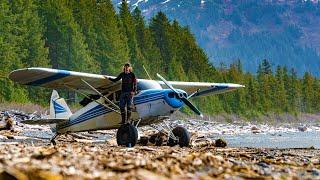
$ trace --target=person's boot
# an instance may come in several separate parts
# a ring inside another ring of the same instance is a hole
[[[126,114],[125,109],[121,109],[121,117],[122,119],[121,124],[125,124],[126,122]]]
[[[127,122],[130,122],[131,115],[131,111],[127,111]]]

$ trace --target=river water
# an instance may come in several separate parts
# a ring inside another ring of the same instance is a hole
[[[302,132],[296,131],[298,132],[282,132],[274,134],[272,133],[261,133],[259,134],[249,133],[234,135],[224,135],[220,136],[228,142],[228,147],[254,147],[277,148],[308,148],[312,147],[316,148],[320,148],[320,131],[312,131]]]
[[[318,125],[281,125],[275,126],[263,124],[254,125],[249,123],[243,124],[239,124],[207,123],[205,124],[193,121],[187,122],[173,121],[173,126],[180,125],[186,127],[191,133],[215,140],[215,139],[222,138],[226,141],[229,147],[250,147],[273,148],[308,148],[312,147],[316,148],[320,148],[320,126]],[[48,127],[44,126],[25,126],[19,130],[23,131],[13,140],[6,139],[0,140],[0,142],[6,142],[10,141],[21,142],[34,142],[38,141],[47,142],[53,134]],[[94,141],[98,143],[102,143],[113,138],[116,132],[93,131],[89,133],[85,132],[79,134],[90,137]],[[145,131],[153,130],[150,128],[139,128],[140,134],[143,135]],[[303,132],[297,127],[305,127]],[[20,138],[19,136],[32,138],[31,139],[25,138]]]

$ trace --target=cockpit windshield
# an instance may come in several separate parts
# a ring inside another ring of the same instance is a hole
[[[152,80],[141,80],[139,81],[138,82],[137,87],[138,91],[152,89],[162,89],[161,85],[156,81]]]

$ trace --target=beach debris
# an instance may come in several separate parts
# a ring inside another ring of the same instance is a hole
[[[2,118],[1,116],[1,121],[0,130],[13,130],[15,122],[13,118],[11,117],[9,113],[5,112],[4,111]]]
[[[190,131],[191,137],[190,146],[182,148],[178,146],[170,147],[165,145],[167,138],[164,134],[160,133],[149,127],[141,127],[139,144],[132,148],[118,147],[114,137],[116,130],[105,130],[62,135],[58,137],[59,142],[55,147],[41,141],[20,138],[27,136],[24,131],[40,133],[50,129],[45,126],[16,125],[17,131],[0,131],[1,144],[0,149],[0,179],[119,179],[221,179],[225,178],[232,179],[280,179],[284,177],[295,179],[319,179],[320,150],[316,148],[294,149],[248,148],[237,148],[227,147],[227,142],[217,138],[223,129],[226,134],[245,132],[251,135],[253,124],[233,125],[207,123],[206,125],[191,120],[185,125]],[[9,114],[15,122],[31,118],[41,118],[38,114],[16,113],[10,110]],[[266,128],[271,127],[255,124],[256,130],[267,132]],[[173,127],[180,125],[182,121],[172,121]],[[4,113],[0,112],[0,118],[4,118]],[[297,126],[290,128],[297,131]]]
[[[305,126],[299,126],[298,129],[300,132],[304,132],[307,131],[307,127]]]
[[[185,148],[164,146],[136,146],[132,148],[121,147],[104,144],[79,143],[75,142],[71,143],[62,143],[57,144],[55,147],[44,145],[39,145],[31,146],[27,144],[4,145],[0,146],[0,176],[8,178],[22,179],[25,177],[36,179],[44,179],[49,177],[53,179],[71,178],[72,179],[171,179],[200,179],[223,178],[228,177],[232,179],[252,178],[259,179],[269,179],[292,176],[298,178],[315,179],[319,178],[318,162],[311,161],[312,158],[320,156],[320,149],[274,149],[252,148],[218,148],[211,146]],[[305,166],[305,161],[309,162]],[[308,156],[312,154],[315,156]]]
[[[255,126],[254,125],[251,129],[252,133],[257,134],[257,133],[261,133],[261,130]]]
[[[227,146],[227,142],[223,139],[217,139],[215,142],[215,147],[223,147],[223,148]]]
[[[148,144],[149,140],[150,139],[146,136],[141,136],[138,142],[139,145],[146,146]]]
[[[159,133],[156,133],[150,136],[149,141],[151,143],[157,146],[160,146],[164,144],[165,143],[166,143],[167,138],[165,134],[161,132],[157,132]]]

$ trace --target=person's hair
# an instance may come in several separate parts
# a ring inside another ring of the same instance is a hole
[[[128,67],[129,72],[132,72],[132,68],[130,64],[131,63],[126,63],[123,67],[123,72],[125,72],[125,67]]]

